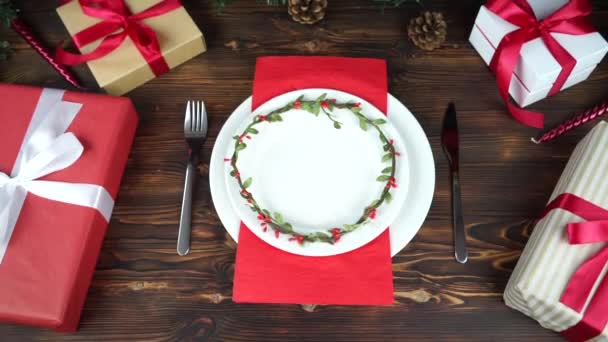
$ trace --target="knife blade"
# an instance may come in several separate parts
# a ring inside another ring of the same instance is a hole
[[[454,103],[449,103],[444,118],[442,132],[442,146],[450,167],[452,190],[452,211],[454,236],[455,258],[460,263],[466,263],[468,259],[464,223],[463,218],[459,174],[459,137],[456,111]]]

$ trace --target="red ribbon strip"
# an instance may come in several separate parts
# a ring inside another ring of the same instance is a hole
[[[522,47],[526,42],[540,37],[556,60],[561,65],[562,69],[550,91],[549,96],[556,94],[561,90],[576,65],[576,59],[569,54],[550,33],[562,33],[574,35],[582,35],[596,31],[585,17],[591,13],[592,9],[588,0],[572,0],[561,8],[543,20],[538,21],[532,9],[526,0],[489,0],[486,6],[492,12],[519,28],[504,37],[498,46],[490,64],[490,69],[496,74],[499,92],[512,116],[518,121],[529,126],[540,128],[544,127],[544,117],[542,113],[529,111],[519,108],[511,103],[509,97],[509,88],[515,67],[519,59]]]
[[[78,0],[84,14],[101,19],[102,21],[75,34],[73,40],[76,46],[81,47],[103,38],[100,45],[91,52],[83,54],[76,54],[70,53],[58,47],[56,53],[56,59],[61,63],[68,65],[74,65],[101,58],[116,50],[128,36],[140,52],[156,76],[166,72],[170,69],[162,55],[156,32],[143,23],[143,19],[162,15],[182,6],[180,0],[164,0],[145,10],[133,15],[123,0]]]
[[[564,193],[555,198],[545,209],[540,218],[545,216],[554,209],[562,209],[572,213],[588,221],[586,222],[567,224],[567,231],[570,244],[580,244],[604,242],[608,242],[608,210],[602,208],[575,195],[568,193]],[[603,249],[580,266],[571,278],[561,297],[560,302],[581,314],[595,284],[600,276],[608,260],[608,244]],[[601,282],[583,315],[582,319],[575,325],[561,332],[564,337],[571,341],[586,341],[600,335],[608,323],[608,277],[604,277]]]

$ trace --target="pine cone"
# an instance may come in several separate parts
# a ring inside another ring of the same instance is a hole
[[[289,0],[288,5],[288,12],[294,21],[303,24],[313,24],[323,19],[325,15],[327,4],[327,0]]]
[[[446,38],[447,32],[447,24],[444,19],[442,13],[426,11],[422,13],[419,17],[414,18],[410,21],[407,29],[409,38],[415,45],[424,50],[431,51],[437,48],[439,48]]]

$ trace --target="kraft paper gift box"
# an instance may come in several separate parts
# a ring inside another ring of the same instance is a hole
[[[81,312],[88,290],[135,133],[138,117],[129,99],[100,95],[30,87],[0,84],[0,209],[0,321],[38,326],[61,331],[73,331],[77,328]],[[61,167],[52,169],[60,163]]]
[[[608,281],[604,277],[608,264],[604,266],[604,272],[591,280],[595,287],[589,294],[582,293],[588,305],[581,313],[560,301],[565,290],[574,273],[586,262],[606,246],[604,242],[573,244],[568,241],[567,224],[583,222],[583,218],[567,210],[558,209],[552,210],[537,223],[511,276],[504,293],[504,299],[507,305],[538,321],[541,326],[562,333],[578,324],[584,329],[597,329],[590,327],[586,327],[583,318],[597,292],[599,283]],[[608,209],[608,143],[608,123],[602,121],[580,142],[574,151],[551,196],[551,202],[564,194],[573,194],[604,209]],[[601,326],[598,333],[602,333],[592,341],[608,341],[608,327]],[[602,305],[608,308],[608,303]]]
[[[537,38],[524,44],[509,87],[509,92],[517,104],[524,107],[547,97],[561,70],[561,66],[549,51],[541,38]],[[608,42],[597,32],[583,35],[571,35],[556,33],[551,33],[560,44],[577,60],[577,64],[562,88],[563,90],[587,79],[608,51]],[[472,31],[469,40],[488,66],[500,42],[507,34],[517,29],[518,27],[506,21],[482,5],[477,17]],[[534,11],[538,19],[543,19],[566,4],[569,0],[527,0]]]
[[[104,57],[86,62],[98,83],[108,93],[112,95],[122,95],[156,77],[155,73],[129,37],[127,37],[123,43],[115,50]],[[162,55],[169,68],[172,69],[205,51],[206,47],[203,35],[185,9],[180,7],[163,14],[141,20],[141,22],[149,27],[156,33]],[[57,12],[71,36],[102,21],[101,19],[86,15],[83,11],[78,0],[73,0],[57,8]],[[126,0],[125,3],[132,13],[136,14],[158,4],[161,0]],[[100,45],[101,38],[93,43],[78,47],[82,53],[90,52]]]

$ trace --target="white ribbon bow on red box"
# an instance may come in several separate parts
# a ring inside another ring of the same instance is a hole
[[[99,212],[107,222],[110,218],[114,204],[113,199],[106,189],[99,185],[40,180],[40,178],[69,167],[79,159],[83,152],[84,148],[74,134],[66,131],[80,110],[83,104],[62,101],[64,91],[51,89],[44,89],[36,107],[10,176],[0,171],[0,263],[2,262],[28,192],[50,200],[93,208]]]

